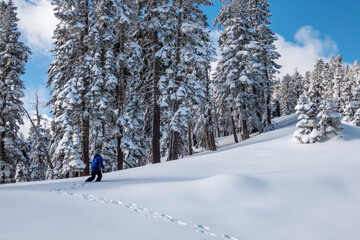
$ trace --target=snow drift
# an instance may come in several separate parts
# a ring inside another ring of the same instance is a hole
[[[360,128],[343,124],[341,135],[313,144],[300,144],[292,137],[295,130],[296,115],[276,119],[276,130],[255,136],[238,144],[230,144],[232,137],[219,139],[219,151],[212,153],[199,153],[194,156],[176,161],[105,174],[101,183],[84,183],[85,178],[81,178],[42,182],[4,185],[0,186],[0,239],[9,240],[32,239],[114,239],[159,240],[163,239],[180,240],[218,239],[301,240],[338,239],[356,240],[360,234],[358,223],[360,216],[360,159],[358,147],[360,146]]]

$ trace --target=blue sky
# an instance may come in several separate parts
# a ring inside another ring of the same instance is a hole
[[[268,0],[271,5],[270,9],[273,15],[271,29],[278,35],[279,39],[276,44],[282,56],[279,62],[283,67],[281,74],[292,73],[296,67],[302,73],[312,68],[315,59],[322,58],[328,59],[332,55],[342,54],[345,62],[351,63],[360,58],[360,30],[359,26],[360,20],[360,0]],[[39,90],[44,102],[49,99],[49,90],[45,88],[47,79],[46,72],[51,61],[50,53],[52,32],[56,23],[49,0],[32,0],[31,2],[23,0],[14,0],[18,8],[19,28],[22,32],[23,41],[32,48],[33,54],[32,58],[26,67],[26,73],[23,77],[26,89],[25,105],[29,108],[33,98],[35,90]],[[222,4],[215,0],[213,6],[203,8],[210,21],[214,19],[220,10]],[[215,27],[211,26],[212,34],[214,41],[219,34]],[[46,107],[42,111],[47,112]]]
[[[343,55],[345,61],[351,63],[358,59],[360,54],[360,30],[359,26],[360,20],[360,13],[359,15],[360,4],[360,0],[345,0],[341,1],[337,0],[268,0],[271,5],[270,10],[273,15],[270,19],[272,20],[271,29],[284,37],[289,41],[295,42],[294,35],[297,30],[304,26],[311,26],[320,33],[320,37],[328,36],[337,43],[339,49],[339,53]],[[210,19],[214,19],[218,13],[222,5],[219,1],[214,1],[215,6],[207,7],[205,9]]]

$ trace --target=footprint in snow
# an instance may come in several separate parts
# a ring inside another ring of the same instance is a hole
[[[236,238],[232,237],[228,235],[223,235],[224,240],[225,239],[234,240],[239,240]]]
[[[203,225],[194,225],[194,228],[197,232],[209,235],[210,236],[216,236],[216,234],[210,231],[210,228]]]
[[[188,224],[184,222],[170,216],[165,214],[161,214],[162,219],[164,219],[166,221],[173,222],[171,223],[176,223],[180,225],[183,225],[184,226]]]
[[[125,204],[124,202],[117,200],[110,199],[102,197],[97,197],[87,194],[80,194],[71,192],[67,192],[67,190],[76,190],[87,186],[87,183],[82,183],[78,184],[74,184],[68,188],[56,188],[49,191],[54,192],[58,194],[62,194],[81,198],[85,200],[93,201],[103,203],[111,204],[125,207],[143,215],[146,217],[156,218],[160,218],[165,221],[170,222],[184,226],[187,226],[188,224],[167,214],[160,214],[156,212],[151,211],[147,208],[141,207],[134,203],[129,204]],[[209,227],[199,224],[192,226],[197,232],[211,236],[211,237],[215,237],[216,235],[215,233],[211,232]],[[222,237],[229,240],[238,240],[238,239],[225,234]]]

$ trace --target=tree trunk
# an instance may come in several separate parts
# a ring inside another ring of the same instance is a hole
[[[247,123],[245,119],[242,119],[241,124],[242,124],[241,135],[242,140],[245,140],[249,138],[249,134],[247,126]]]
[[[192,134],[191,125],[189,122],[188,133],[188,147],[189,155],[193,155],[192,142]]]
[[[169,160],[174,160],[178,159],[180,155],[181,141],[181,137],[179,132],[172,131],[170,134],[171,134],[170,148]],[[175,45],[175,67],[177,68],[178,67],[181,60],[180,57],[180,50],[182,45],[181,36],[181,31],[182,19],[183,15],[182,11],[179,11],[177,27],[176,32],[177,32],[176,36]],[[177,99],[175,101],[172,106],[173,106],[173,111],[175,114],[178,109],[179,109],[180,103]],[[181,82],[181,79],[178,79],[177,74],[177,69],[175,71],[175,81],[177,82]],[[179,3],[178,9],[182,9],[183,4],[183,0],[180,0]]]
[[[160,163],[161,159],[160,144],[160,138],[161,116],[161,112],[160,107],[158,103],[159,98],[159,94],[158,83],[160,79],[160,58],[156,56],[155,57],[156,52],[154,52],[154,56],[153,71],[154,69],[153,78],[153,123],[152,134],[153,132],[152,139],[152,162],[153,164],[158,163]],[[153,40],[155,45],[158,45],[158,33],[154,32]]]
[[[4,145],[5,132],[1,132],[0,135],[0,161],[3,161],[4,163],[7,162],[6,159],[5,144]]]
[[[231,116],[232,127],[235,144],[236,143],[240,142],[238,140],[236,129],[234,118],[235,117]]]
[[[172,134],[170,146],[170,152],[168,161],[169,160],[174,160],[178,159],[180,155],[181,143],[181,138],[179,133],[174,131],[173,130]]]
[[[123,152],[121,146],[122,137],[120,136],[118,136],[117,139],[117,156],[116,154],[117,160],[117,166],[118,170],[123,170],[123,160],[124,162]]]
[[[89,154],[89,146],[90,132],[89,127],[90,129],[90,124],[89,117],[87,111],[88,103],[85,96],[86,96],[88,90],[89,84],[90,79],[86,76],[84,76],[84,89],[81,93],[81,98],[82,102],[81,109],[81,142],[82,160],[85,165],[85,168],[83,172],[83,176],[86,176],[90,174],[89,159],[90,159]],[[89,34],[89,3],[90,2],[86,1],[81,2],[82,8],[81,6],[81,11],[83,11],[83,18],[84,16],[83,22],[85,26],[84,31],[81,36],[81,41],[83,44],[83,49],[82,56],[85,57],[88,51],[87,38]]]
[[[212,120],[211,111],[209,108],[208,113],[208,121],[206,125],[205,123],[205,130],[206,142],[207,150],[214,151],[216,150],[215,134],[213,130],[213,125]]]
[[[207,101],[207,105],[210,107],[206,110],[205,111],[205,115],[208,115],[204,118],[206,119],[205,128],[206,143],[207,149],[211,151],[215,151],[216,149],[215,136],[213,123],[211,110],[210,106],[211,106],[210,94],[209,87],[210,82],[209,75],[209,70],[207,69],[205,73],[206,73],[206,89]]]
[[[123,115],[125,106],[125,88],[126,90],[125,67],[123,61],[120,61],[119,66],[118,78],[117,105],[118,114],[117,117],[118,119]],[[124,154],[122,149],[121,146],[123,135],[123,126],[116,126],[118,127],[117,146],[117,169],[119,170],[123,170],[124,158]],[[118,43],[116,51],[117,51],[117,54],[121,54],[125,52],[125,42],[124,35],[125,37],[125,32],[123,27],[120,27],[119,32],[119,36]]]
[[[89,152],[89,121],[88,117],[83,117],[81,126],[82,132],[82,138],[81,142],[82,148],[82,160],[85,165],[85,170],[84,168],[83,176],[86,176],[90,174],[89,159],[90,159]],[[85,108],[84,106],[83,109]]]

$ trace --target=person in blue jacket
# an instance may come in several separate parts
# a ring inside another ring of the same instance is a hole
[[[90,182],[94,180],[96,175],[97,175],[97,177],[96,182],[100,182],[102,178],[101,168],[105,167],[104,166],[103,163],[103,159],[101,155],[101,149],[96,149],[94,157],[91,164],[91,177],[89,177],[86,181],[86,182]]]

